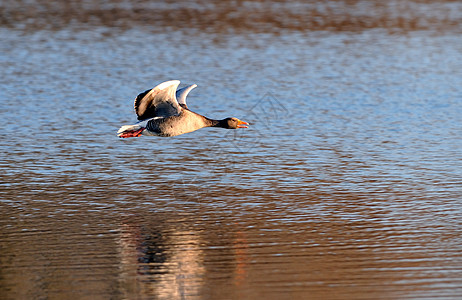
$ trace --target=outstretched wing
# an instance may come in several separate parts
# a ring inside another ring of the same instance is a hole
[[[195,84],[194,84],[187,87],[185,87],[177,91],[176,92],[176,97],[179,104],[182,108],[188,109],[186,102],[186,98],[190,91],[196,87],[198,86]]]
[[[155,117],[167,117],[181,114],[181,108],[176,99],[175,93],[180,81],[176,80],[172,80],[170,81],[164,82],[158,85],[154,88],[146,91],[138,95],[134,102],[135,111],[140,121]]]

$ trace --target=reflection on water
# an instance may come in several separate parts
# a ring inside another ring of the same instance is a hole
[[[124,298],[130,299],[147,297],[151,296],[157,299],[179,299],[200,297],[205,271],[202,263],[203,259],[200,236],[196,231],[180,231],[166,232],[162,225],[158,224],[153,227],[142,225],[130,219],[129,223],[121,224],[120,250],[121,256],[121,281],[124,288]]]
[[[460,24],[461,6],[457,1],[392,1],[382,4],[374,1],[242,2],[153,2],[139,1],[67,2],[34,0],[0,2],[0,67],[2,135],[0,149],[0,299],[364,299],[442,298],[455,299],[462,294],[461,184],[462,180],[462,105]],[[118,126],[133,121],[133,96],[167,79],[180,79],[183,84],[198,83],[188,100],[191,109],[216,119],[235,115],[253,124],[247,131],[206,129],[174,138],[116,139]]]
[[[127,29],[144,26],[156,31],[160,28],[184,29],[184,28],[226,33],[255,31],[260,32],[279,32],[283,29],[302,31],[311,30],[344,31],[358,31],[377,28],[386,28],[391,31],[407,32],[417,30],[433,30],[442,31],[460,29],[461,13],[461,2],[448,0],[428,1],[402,1],[398,0],[384,1],[363,0],[359,1],[338,0],[324,1],[210,1],[205,0],[183,1],[139,1],[114,0],[94,2],[88,1],[29,0],[16,1],[8,0],[0,5],[1,25],[26,29],[58,29],[69,25],[79,28],[87,28],[87,26],[104,26]]]
[[[411,226],[379,220],[346,222],[332,217],[310,220],[302,214],[291,216],[267,209],[264,213],[256,209],[247,212],[248,219],[215,209],[190,206],[185,213],[160,213],[153,211],[141,215],[109,216],[83,206],[82,210],[91,212],[77,212],[73,216],[59,215],[47,222],[48,217],[29,216],[27,229],[15,223],[15,229],[6,230],[7,243],[2,255],[2,289],[22,298],[83,296],[88,293],[97,297],[174,299],[189,298],[202,298],[206,295],[215,298],[257,298],[262,296],[274,299],[285,297],[289,290],[293,298],[318,297],[358,299],[366,294],[374,298],[396,299],[410,296],[455,296],[460,290],[459,248],[460,243],[458,231],[446,232],[434,225]],[[277,220],[273,217],[286,215],[287,220]]]

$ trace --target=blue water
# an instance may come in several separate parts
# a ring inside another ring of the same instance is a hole
[[[278,34],[255,31],[229,33],[169,28],[161,31],[139,25],[123,29],[100,26],[82,30],[67,26],[59,30],[34,30],[0,27],[1,115],[3,126],[0,148],[0,248],[0,294],[7,299],[55,298],[148,299],[369,299],[454,299],[462,295],[462,246],[460,217],[462,210],[462,48],[459,33],[416,30],[400,33],[378,28],[358,31],[317,31],[283,30]],[[171,78],[199,86],[187,97],[190,109],[212,118],[237,117],[252,124],[247,130],[204,129],[173,138],[117,139],[116,132],[121,125],[136,121],[132,103],[137,94]]]

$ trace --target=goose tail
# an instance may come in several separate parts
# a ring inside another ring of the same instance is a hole
[[[137,124],[135,125],[123,125],[117,132],[117,136],[121,138],[138,137],[142,135],[142,133],[145,129],[145,128]]]

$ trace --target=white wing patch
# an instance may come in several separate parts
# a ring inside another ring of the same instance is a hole
[[[167,81],[160,84],[156,86],[157,89],[162,90],[163,90],[175,84],[178,86],[180,83],[180,81],[178,80],[170,80],[172,81]]]
[[[179,104],[187,106],[186,102],[186,98],[192,89],[196,88],[197,86],[198,85],[194,84],[187,87],[181,89],[176,92],[176,97]]]

